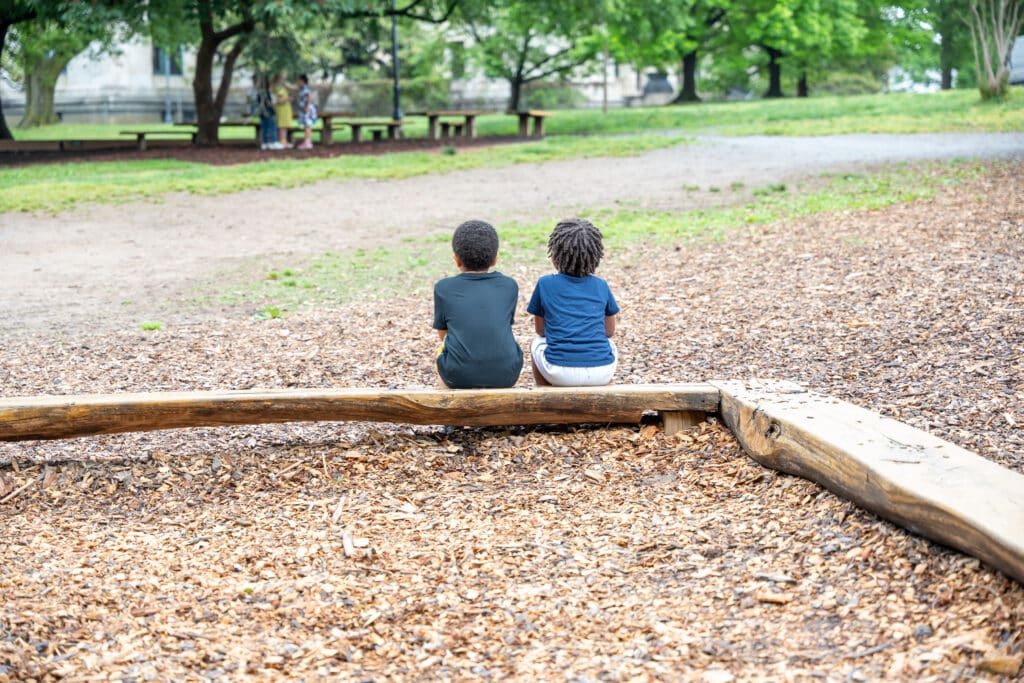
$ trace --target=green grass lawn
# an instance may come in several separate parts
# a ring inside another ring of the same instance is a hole
[[[580,213],[601,228],[609,258],[641,243],[649,250],[697,240],[720,240],[734,230],[790,220],[821,212],[873,209],[932,196],[943,186],[978,176],[981,167],[973,162],[902,164],[877,173],[826,175],[822,187],[802,193],[778,184],[759,188],[730,188],[722,191],[722,207],[685,211],[618,209]],[[293,311],[352,300],[410,292],[427,297],[434,281],[452,274],[449,233],[420,238],[408,238],[391,246],[324,254],[306,261],[283,261],[257,281],[242,279],[196,295],[196,303],[247,306],[260,318],[277,317]],[[505,224],[498,226],[502,242],[498,269],[511,274],[519,266],[540,266],[546,262],[546,241],[559,216],[551,216],[549,220],[528,224]],[[728,194],[751,189],[748,200],[737,203]],[[680,192],[702,191],[680,186]]]
[[[640,135],[636,136],[553,137],[530,143],[458,150],[450,149],[456,153],[410,152],[370,156],[343,156],[326,159],[281,159],[230,166],[220,166],[171,160],[158,160],[46,164],[0,169],[0,212],[49,210],[54,211],[85,202],[113,202],[140,199],[157,200],[166,193],[223,194],[261,187],[291,187],[323,180],[356,178],[397,179],[424,174],[571,158],[633,155],[658,148],[685,143],[687,139],[678,135]]]
[[[396,153],[374,157],[348,156],[331,159],[279,159],[225,167],[161,160],[129,162],[75,162],[0,169],[0,212],[58,210],[84,202],[116,202],[142,198],[156,200],[167,193],[225,194],[260,187],[291,187],[323,180],[353,178],[395,179],[423,174],[571,158],[637,154],[660,147],[679,144],[687,134],[719,134],[824,135],[867,132],[1024,131],[1024,91],[1003,102],[981,103],[975,91],[951,91],[932,94],[892,94],[846,97],[822,97],[612,110],[605,114],[598,110],[556,111],[547,124],[549,137],[542,141],[483,149]],[[117,137],[119,130],[144,126],[64,124],[17,132],[20,139],[101,138]],[[479,117],[480,135],[512,135],[517,129],[517,118],[502,113]],[[410,117],[406,129],[410,136],[425,135],[425,118]],[[227,128],[223,136],[252,137],[251,129]],[[145,129],[174,128],[156,122]]]
[[[982,102],[975,90],[959,90],[925,94],[896,93],[854,96],[830,96],[732,102],[715,102],[676,106],[612,109],[607,114],[595,109],[557,111],[545,124],[549,135],[589,135],[663,130],[730,135],[828,135],[848,133],[908,133],[954,131],[1024,131],[1024,88],[1013,88],[1011,97],[1001,102]],[[15,132],[16,139],[32,140],[117,138],[120,130],[141,128],[148,130],[174,129],[170,124],[62,124]],[[478,128],[481,135],[514,135],[517,130],[517,119],[504,113],[479,116]],[[417,137],[426,135],[426,120],[422,117],[407,117],[405,129],[407,135]],[[251,129],[230,127],[222,130],[222,138],[253,138]]]

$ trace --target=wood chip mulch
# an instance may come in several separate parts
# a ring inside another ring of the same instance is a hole
[[[369,424],[272,425],[116,435],[69,441],[0,444],[0,680],[412,680],[719,681],[1012,680],[1024,673],[1024,587],[973,559],[921,539],[806,481],[764,469],[744,455],[727,429],[714,420],[669,437],[655,425],[533,429],[448,429]],[[757,377],[787,379],[906,421],[1024,473],[1024,162],[1005,162],[928,200],[878,210],[827,214],[736,234],[723,243],[646,246],[612,254],[601,271],[620,299],[621,383]],[[1,395],[301,386],[430,386],[430,301],[408,297],[267,320],[223,320],[150,332],[95,332],[8,340],[0,357]],[[539,271],[511,271],[524,291],[516,333],[526,345],[531,331],[524,305]]]

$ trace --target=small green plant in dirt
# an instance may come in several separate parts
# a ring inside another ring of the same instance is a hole
[[[717,186],[709,186],[708,191],[712,193],[717,193],[721,191],[719,187]]]
[[[272,306],[263,306],[254,316],[255,319],[260,320],[276,319],[281,317],[281,311],[278,307]]]
[[[455,147],[447,146],[441,148],[439,152],[441,155],[448,156],[453,156],[457,154],[457,150]]]
[[[147,321],[140,324],[140,326],[143,331],[157,331],[163,329],[164,323],[160,321]]]
[[[739,181],[735,181],[730,184],[730,190],[737,191],[741,190],[745,187],[745,183]]]
[[[753,195],[760,197],[778,193],[783,193],[787,191],[787,186],[783,183],[775,183],[762,188],[758,188],[753,191]]]
[[[688,184],[683,186],[683,190],[687,191],[688,192],[695,192],[700,190],[700,187],[697,185]]]

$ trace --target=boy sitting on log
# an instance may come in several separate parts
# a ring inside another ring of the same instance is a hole
[[[441,380],[448,388],[500,388],[513,386],[517,381],[523,365],[522,351],[511,332],[518,298],[518,285],[513,279],[490,269],[496,264],[499,241],[495,229],[485,221],[471,220],[458,225],[452,240],[453,258],[461,274],[438,281],[434,288],[434,327],[442,341],[436,359],[436,367]]]

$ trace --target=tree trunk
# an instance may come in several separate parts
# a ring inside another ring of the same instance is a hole
[[[2,98],[0,98],[0,140],[10,140],[14,139],[12,134],[6,122],[2,107]],[[10,24],[6,22],[0,22],[0,61],[2,61],[2,56],[6,35]]]
[[[213,95],[212,78],[212,72],[214,57],[219,44],[213,31],[203,27],[201,40],[196,57],[195,77],[193,81],[193,88],[196,111],[197,127],[196,144],[206,146],[219,144],[219,121],[221,112],[217,110]]]
[[[54,110],[55,88],[60,74],[77,53],[68,55],[59,51],[50,58],[44,58],[32,64],[25,64],[26,82],[26,91],[25,112],[17,127],[23,129],[56,123],[58,118]]]
[[[941,42],[940,47],[941,90],[948,90],[952,89],[952,75],[954,55],[954,48],[952,36],[947,34],[940,35]]]
[[[698,60],[697,50],[693,50],[684,54],[681,61],[681,76],[682,80],[680,92],[672,102],[674,104],[678,104],[694,102],[700,102],[701,100],[696,90],[696,68]]]
[[[783,55],[782,51],[769,47],[764,47],[770,59],[768,67],[770,80],[769,87],[764,96],[766,98],[780,98],[784,97],[781,86],[781,66],[778,61]]]
[[[797,96],[805,98],[809,96],[809,90],[807,76],[806,71],[802,71],[797,84]]]
[[[520,110],[522,87],[523,83],[521,78],[517,76],[510,78],[510,95],[508,109],[512,112],[516,112]]]
[[[255,29],[255,23],[251,16],[247,16],[245,20],[221,31],[214,31],[212,16],[205,16],[200,19],[201,40],[196,55],[196,70],[193,84],[197,121],[196,144],[206,146],[219,144],[219,123],[230,87],[234,65],[248,36]],[[221,44],[237,35],[236,41],[225,58],[221,81],[215,97],[213,90],[212,75],[214,59]]]

